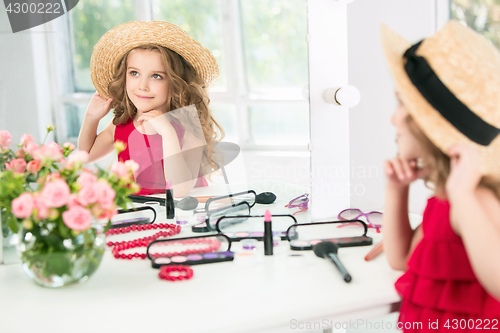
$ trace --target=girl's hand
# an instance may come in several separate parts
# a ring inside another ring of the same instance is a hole
[[[400,158],[401,157],[396,157],[390,160],[384,162],[384,170],[388,181],[388,185],[397,188],[401,188],[409,186],[412,182],[416,180],[424,177],[429,171],[425,168],[417,168],[417,160],[412,160],[408,161]]]
[[[144,125],[146,131],[150,133],[150,132],[157,133],[161,135],[168,133],[173,130],[174,130],[167,117],[162,111],[156,110],[150,110],[152,111],[145,112],[139,117],[137,119],[137,125]]]
[[[104,116],[106,116],[111,109],[111,104],[113,100],[114,99],[110,98],[106,101],[97,91],[93,96],[89,103],[86,113],[86,115],[91,117],[92,118],[97,120],[101,120]]]
[[[480,157],[478,152],[472,147],[463,144],[461,145],[455,145],[450,148],[447,153],[450,157],[450,174],[446,182],[445,189],[448,197],[451,202],[455,201],[463,195],[469,195],[474,193],[482,177],[480,167]]]

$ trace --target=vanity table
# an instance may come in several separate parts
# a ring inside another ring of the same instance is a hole
[[[191,280],[171,282],[159,279],[157,269],[153,269],[149,260],[116,260],[108,248],[97,272],[85,283],[57,289],[47,289],[34,284],[25,274],[19,264],[0,266],[0,331],[8,333],[23,332],[178,332],[298,332],[321,331],[342,323],[350,323],[383,315],[396,310],[400,301],[393,285],[401,273],[391,270],[383,254],[368,263],[363,258],[373,246],[340,248],[338,256],[353,278],[350,284],[345,283],[336,269],[327,261],[317,257],[312,251],[291,251],[287,241],[282,241],[274,250],[274,256],[264,256],[263,243],[259,242],[257,249],[257,263],[250,265],[239,265],[236,261],[192,266],[195,275]],[[277,200],[273,205],[256,205],[252,210],[252,214],[261,214],[268,208],[274,214],[291,213],[284,205],[291,199],[304,193],[302,188],[283,186]],[[290,265],[289,255],[293,253],[304,254],[304,262],[301,266]],[[368,234],[376,245],[381,239],[381,234],[370,228]],[[299,223],[309,220],[308,212],[296,214]],[[177,237],[184,237],[192,235],[190,228],[184,228]],[[230,249],[237,252],[241,250],[241,244],[235,241]],[[264,184],[259,188],[253,187],[258,192],[271,189]],[[160,216],[156,223],[165,222],[164,216]]]

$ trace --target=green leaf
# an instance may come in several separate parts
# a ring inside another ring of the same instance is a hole
[[[65,223],[58,223],[57,227],[60,234],[63,239],[69,238],[73,237],[72,236],[70,232],[70,229],[63,224]]]
[[[8,210],[7,215],[9,228],[13,231],[11,232],[17,233],[19,229],[19,225],[18,220],[13,214],[8,214],[10,213]]]
[[[68,273],[71,263],[70,259],[71,253],[52,253],[47,256],[47,263],[46,270],[49,276],[51,274],[62,275],[65,273]]]

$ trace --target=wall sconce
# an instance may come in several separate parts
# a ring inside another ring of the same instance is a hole
[[[354,107],[359,104],[360,100],[360,92],[356,87],[348,85],[349,86],[329,88],[324,91],[323,96],[324,101],[328,103],[344,106],[349,108]]]

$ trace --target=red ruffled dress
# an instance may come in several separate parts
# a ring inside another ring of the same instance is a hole
[[[400,312],[398,328],[405,328],[404,332],[422,332],[485,331],[487,323],[490,330],[500,330],[500,302],[488,294],[478,281],[472,269],[462,240],[451,228],[449,216],[450,212],[450,206],[448,201],[432,197],[428,201],[423,217],[422,225],[423,231],[423,238],[414,251],[408,263],[408,271],[396,281],[395,286],[397,291],[403,298]],[[439,325],[430,328],[429,324],[437,321]],[[415,323],[423,323],[419,329]],[[405,329],[412,326],[414,329]]]
[[[157,193],[165,193],[165,182],[163,158],[162,138],[160,134],[148,135],[140,133],[135,127],[132,118],[125,123],[116,125],[114,137],[114,141],[123,141],[126,145],[126,149],[118,154],[118,160],[122,162],[132,159],[139,164],[139,170],[135,173],[136,177],[135,181],[142,189],[138,192],[134,194],[139,195],[147,195]],[[183,144],[184,128],[173,121],[172,125],[176,131],[181,148]],[[204,187],[208,186],[206,179],[200,175],[197,180],[195,187]]]

